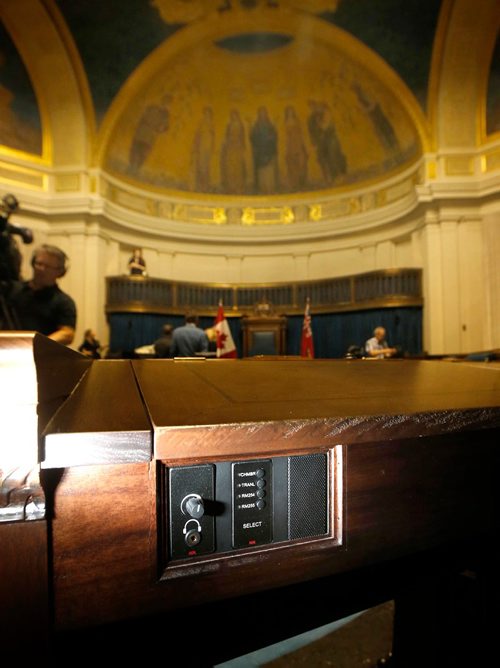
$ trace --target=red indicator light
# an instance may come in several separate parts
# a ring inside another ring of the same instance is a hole
[[[188,556],[195,556],[197,553],[197,551],[195,550],[189,550],[188,552]]]
[[[250,545],[254,545],[256,544],[256,540],[254,539],[250,540],[249,540],[248,544]]]

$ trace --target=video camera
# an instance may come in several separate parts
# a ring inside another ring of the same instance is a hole
[[[25,244],[33,243],[33,235],[30,229],[9,223],[9,216],[19,209],[18,199],[13,194],[7,194],[0,201],[0,329],[17,329],[17,318],[14,310],[9,303],[10,291],[14,281],[19,281],[22,257],[13,235],[19,235]]]
[[[0,281],[19,280],[21,256],[12,235],[16,235],[20,236],[25,244],[29,244],[33,242],[33,235],[31,230],[27,228],[15,225],[9,222],[9,218],[19,207],[19,203],[16,197],[11,194],[6,194],[0,201]]]

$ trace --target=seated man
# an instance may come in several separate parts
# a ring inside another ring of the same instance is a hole
[[[374,329],[373,337],[367,340],[365,344],[365,351],[368,357],[381,358],[391,357],[397,353],[397,349],[395,348],[389,347],[385,339],[386,335],[385,327],[379,326]]]
[[[171,323],[166,323],[162,329],[162,334],[153,344],[154,349],[156,357],[161,358],[167,358],[171,356],[170,351],[172,340],[173,327]]]

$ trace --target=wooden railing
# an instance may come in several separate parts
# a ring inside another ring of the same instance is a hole
[[[374,308],[422,305],[422,269],[405,268],[369,272],[345,277],[311,281],[244,285],[214,284],[203,284],[135,276],[112,276],[106,278],[106,313],[132,313],[183,314],[189,309],[201,315],[215,315],[220,299],[228,315],[243,315],[253,312],[256,304],[264,302],[271,304],[277,312],[290,315],[302,312],[309,297],[312,313],[334,312]]]

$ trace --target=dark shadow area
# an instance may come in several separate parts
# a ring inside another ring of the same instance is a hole
[[[488,665],[479,661],[493,646],[497,595],[499,590],[495,556],[490,549],[491,539],[486,537],[485,542],[456,546],[456,550],[436,550],[347,573],[233,599],[177,610],[173,612],[94,627],[55,633],[52,639],[52,658],[57,661],[68,660],[77,652],[80,660],[94,660],[96,656],[112,656],[114,660],[127,660],[136,652],[144,659],[162,654],[166,663],[173,666],[173,656],[177,656],[178,665],[201,668],[213,666],[389,601],[395,600],[394,654],[390,659],[390,668],[398,668]]]

